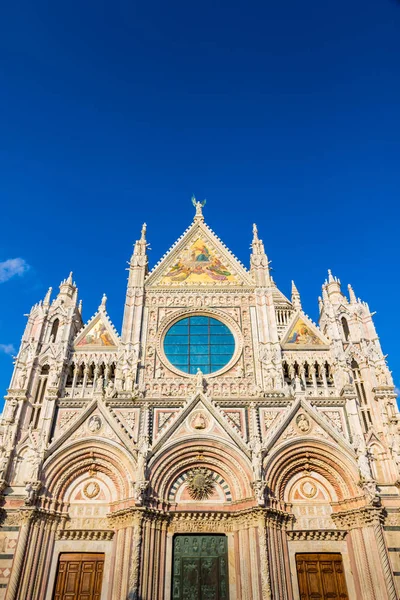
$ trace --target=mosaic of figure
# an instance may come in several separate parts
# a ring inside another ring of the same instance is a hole
[[[190,283],[209,283],[214,281],[218,282],[232,282],[236,280],[234,276],[215,254],[213,250],[200,238],[199,238],[185,250],[176,262],[170,268],[162,280],[162,284],[185,282]]]
[[[287,344],[306,345],[322,345],[321,341],[302,320],[298,320],[294,326],[290,334]]]
[[[98,320],[89,330],[83,338],[78,342],[77,347],[88,346],[113,346],[114,344],[104,324],[101,320]]]

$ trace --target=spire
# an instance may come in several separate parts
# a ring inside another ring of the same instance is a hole
[[[82,316],[82,298],[79,302],[78,309],[79,312]]]
[[[197,201],[195,196],[193,194],[191,200],[191,201],[196,210],[194,218],[194,221],[204,221],[204,217],[202,212],[202,208],[204,207],[206,203],[206,198],[202,201]]]
[[[272,282],[272,277],[270,277],[268,257],[265,252],[264,245],[261,239],[259,238],[257,225],[254,222],[253,227],[253,237],[251,245],[252,253],[250,258],[251,262],[251,271],[255,278],[256,284],[262,287],[267,286]]]
[[[106,307],[107,297],[105,293],[103,293],[103,294],[100,306],[99,305],[99,310],[104,311],[106,310]]]
[[[294,309],[300,309],[302,308],[300,295],[295,284],[293,280],[292,279],[291,299],[292,304]]]
[[[357,300],[353,289],[351,285],[352,284],[348,284],[349,296],[350,300],[350,304],[356,304],[357,302]]]
[[[319,310],[320,312],[321,313],[324,307],[324,303],[321,296],[319,296],[318,299]]]
[[[147,224],[143,223],[141,231],[141,236],[140,241],[142,242],[146,242],[146,241]]]
[[[73,274],[72,270],[69,274],[69,276],[66,282],[67,283],[70,285],[73,285]]]
[[[52,287],[49,287],[49,288],[44,298],[43,302],[43,306],[47,306],[47,308],[50,304],[51,295],[52,291]]]

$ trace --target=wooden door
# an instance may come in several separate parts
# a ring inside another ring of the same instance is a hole
[[[58,565],[54,595],[52,600],[100,600],[104,565],[104,554],[74,553],[65,553],[60,555]]]
[[[228,582],[227,539],[225,535],[178,535],[174,537],[172,600],[229,600]]]
[[[337,553],[327,553],[325,554],[296,554],[296,563],[298,578],[300,596],[300,600],[348,600],[349,598],[346,585],[341,554]]]

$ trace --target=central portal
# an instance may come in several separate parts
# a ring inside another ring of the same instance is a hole
[[[227,539],[225,535],[178,535],[174,537],[173,556],[173,575],[172,594],[173,600],[229,600],[228,581]]]

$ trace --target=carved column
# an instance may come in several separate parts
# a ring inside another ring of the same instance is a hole
[[[128,600],[138,600],[139,584],[139,576],[141,552],[142,536],[142,514],[135,515],[133,526],[131,560],[131,569],[129,579],[129,589]]]
[[[375,537],[377,541],[378,549],[382,565],[387,588],[388,594],[390,600],[397,600],[397,594],[395,586],[394,578],[386,545],[384,537],[381,523],[376,523],[374,526]]]
[[[270,576],[270,571],[268,551],[267,542],[267,532],[264,519],[260,519],[258,526],[258,533],[260,554],[261,578],[261,586],[262,600],[272,600],[272,596]]]
[[[267,537],[269,550],[269,554],[271,561],[271,569],[270,567],[271,581],[272,597],[281,600],[289,600],[288,587],[288,575],[285,564],[285,552],[282,531],[284,525],[282,517],[279,515],[273,514],[267,517]]]
[[[31,527],[31,513],[22,516],[23,519],[19,534],[18,541],[14,557],[12,569],[7,591],[6,600],[16,600],[19,589],[20,580],[25,560],[27,544]]]

